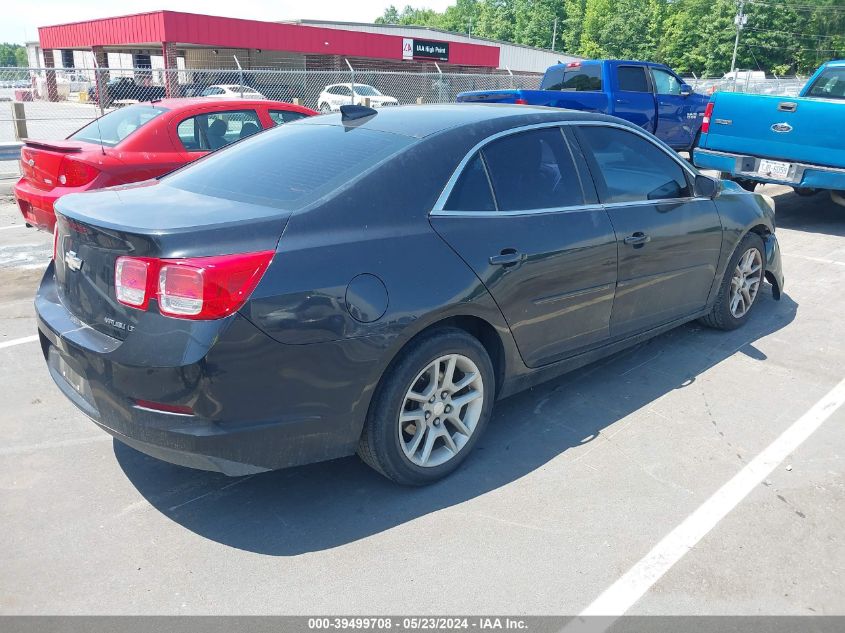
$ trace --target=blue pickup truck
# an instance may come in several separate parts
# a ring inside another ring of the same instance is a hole
[[[696,146],[701,125],[709,97],[697,93],[669,68],[664,65],[650,62],[609,60],[586,60],[584,61],[558,64],[548,68],[541,82],[539,90],[524,90],[520,89],[464,92],[457,96],[457,102],[513,103],[547,106],[608,114],[628,120],[651,132],[677,151],[690,151]]]
[[[845,143],[842,138],[845,121],[845,59],[823,64],[808,81],[797,97],[770,96],[727,92],[716,92],[707,107],[700,142],[694,153],[694,161],[697,166],[722,172],[722,177],[734,180],[751,191],[759,182],[785,184],[793,187],[797,194],[808,195],[827,189],[835,202],[845,206]]]

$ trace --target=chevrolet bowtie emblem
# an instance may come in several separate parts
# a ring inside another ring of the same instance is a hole
[[[83,260],[73,251],[68,251],[65,255],[64,261],[67,267],[72,271],[79,271],[83,264]]]

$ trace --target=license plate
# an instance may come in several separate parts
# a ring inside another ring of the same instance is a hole
[[[88,390],[86,380],[77,372],[59,355],[58,362],[58,367],[59,371],[65,380],[81,395],[86,395]]]
[[[778,180],[786,180],[788,176],[791,165],[790,163],[762,159],[757,171],[758,175],[767,178]]]

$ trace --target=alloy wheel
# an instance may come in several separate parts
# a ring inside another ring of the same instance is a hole
[[[398,419],[398,433],[400,445],[406,457],[417,466],[434,467],[445,463],[455,457],[470,439],[478,424],[483,407],[484,387],[481,372],[472,360],[460,354],[449,354],[436,359],[419,373],[406,393]]]
[[[733,317],[738,319],[743,317],[753,305],[761,285],[763,273],[762,258],[760,251],[756,248],[750,248],[742,256],[737,264],[731,279],[730,294],[730,310]]]

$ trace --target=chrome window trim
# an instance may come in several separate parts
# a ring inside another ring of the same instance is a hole
[[[552,121],[521,126],[500,131],[480,141],[465,155],[451,175],[429,214],[430,216],[495,217],[510,215],[528,215],[608,208],[646,204],[664,204],[702,200],[709,200],[709,198],[696,196],[655,200],[643,200],[609,203],[586,204],[555,208],[488,212],[453,210],[443,209],[457,181],[464,169],[475,153],[480,151],[487,145],[503,137],[530,130],[568,126],[599,126],[615,128],[641,136],[646,141],[651,143],[676,163],[693,180],[689,184],[692,189],[697,171],[667,146],[644,130],[610,121],[569,121]],[[569,142],[564,135],[564,141],[568,147]],[[575,169],[581,169],[576,162]],[[498,206],[494,193],[494,203]]]

